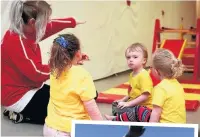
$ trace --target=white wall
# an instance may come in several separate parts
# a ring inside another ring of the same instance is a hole
[[[196,3],[196,17],[199,18],[200,18],[200,1],[197,0]]]
[[[132,6],[127,8],[126,1],[82,1],[48,1],[52,6],[53,10],[52,17],[56,18],[72,16],[81,21],[87,21],[87,23],[78,27],[74,29],[66,29],[59,33],[64,33],[71,32],[75,33],[80,39],[82,44],[82,50],[90,56],[91,61],[85,62],[84,66],[92,75],[94,79],[99,79],[128,69],[126,63],[125,59],[124,54],[125,49],[131,44],[135,42],[139,42],[144,43],[148,48],[149,54],[151,57],[152,42],[153,38],[154,24],[156,18],[160,18],[162,26],[168,27],[179,28],[181,21],[181,17],[184,17],[184,27],[189,28],[190,26],[194,26],[195,22],[196,14],[195,7],[197,2],[189,2],[185,1],[171,2],[173,1],[165,2],[155,2],[151,1],[147,2],[139,1],[132,1]],[[47,64],[49,57],[47,52],[49,52],[53,39],[57,36],[57,34],[40,43],[41,48],[42,50],[43,62]],[[163,18],[161,15],[161,10],[165,10],[165,15]],[[169,38],[168,35],[164,35],[163,38]],[[170,37],[175,37],[175,35],[170,35]]]
[[[91,72],[92,76],[96,79],[102,78],[128,69],[126,63],[125,59],[124,54],[125,49],[132,43],[137,42],[141,42],[145,44],[148,48],[151,57],[151,52],[153,36],[154,26],[154,22],[156,18],[160,18],[162,26],[176,28],[180,27],[181,21],[181,17],[185,18],[183,24],[185,28],[189,28],[190,26],[194,26],[195,22],[195,10],[196,2],[152,2],[132,2],[132,6],[129,8],[127,7],[125,2],[118,2],[120,1],[112,2],[101,1],[73,2],[67,2],[69,1],[61,2],[55,2],[49,1],[52,5],[53,11],[53,17],[63,17],[72,16],[76,17],[79,21],[87,21],[87,23],[74,29],[67,29],[60,33],[72,32],[76,34],[80,39],[82,43],[83,51],[89,55],[91,59],[91,62],[86,62],[84,66],[87,70]],[[55,35],[49,39],[41,43],[44,55],[44,62],[48,62],[48,57],[46,53],[50,48],[51,43]],[[176,36],[174,35],[163,35],[162,39],[163,38],[171,38]],[[161,15],[161,10],[165,10],[165,15],[163,18]],[[176,35],[177,37],[180,35]]]
[[[1,11],[0,9],[1,15],[1,19],[0,17],[1,21],[0,23],[1,25],[1,39],[2,39],[4,34],[7,30],[9,27],[8,18],[9,12],[8,8],[9,9],[11,2],[12,1],[0,1],[1,7],[0,5]]]

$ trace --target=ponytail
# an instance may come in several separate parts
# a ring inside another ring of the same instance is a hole
[[[24,23],[22,18],[20,17],[22,17],[23,9],[23,4],[24,2],[20,0],[16,0],[12,2],[9,15],[9,19],[11,24],[10,25],[10,30],[14,32],[19,34],[20,35],[24,35],[23,30],[22,31]]]
[[[51,12],[51,10],[50,6],[46,1],[42,0],[34,0],[36,1],[30,0],[15,0],[14,2],[13,0],[10,9],[9,17],[10,25],[9,29],[14,32],[22,36],[25,36],[23,30],[23,26],[28,23],[29,20],[33,18],[34,19],[35,19],[36,38],[35,42],[38,43],[39,43],[45,34],[46,30],[47,23],[48,23]]]
[[[153,55],[153,64],[154,68],[160,71],[161,73],[162,71],[163,76],[170,79],[173,78],[177,78],[181,76],[183,74],[184,70],[184,65],[183,65],[181,60],[177,59],[172,52],[166,49],[157,49],[155,53]]]
[[[172,77],[171,75],[172,78],[176,78],[180,77],[183,73],[185,68],[184,69],[184,65],[183,65],[181,60],[177,59],[174,59],[172,65],[171,69],[172,73]]]

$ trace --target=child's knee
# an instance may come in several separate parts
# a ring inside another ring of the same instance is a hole
[[[112,113],[115,117],[117,114],[117,102],[113,102],[112,105]]]

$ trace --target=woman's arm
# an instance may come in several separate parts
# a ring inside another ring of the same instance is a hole
[[[43,65],[40,58],[30,58],[28,53],[30,53],[30,48],[27,48],[26,44],[30,44],[28,43],[23,43],[21,39],[21,37],[18,39],[14,37],[4,41],[6,45],[6,46],[11,45],[12,45],[12,49],[8,48],[6,49],[12,62],[13,64],[14,62],[14,68],[18,71],[24,75],[21,75],[37,83],[43,82],[49,79],[50,73],[50,69],[48,65]],[[12,39],[12,41],[9,40]]]
[[[74,28],[78,25],[80,24],[84,24],[86,22],[77,22],[73,17],[69,17],[69,18],[56,19],[52,19],[47,25],[46,27],[46,31],[44,36],[42,40],[46,39],[48,37],[52,36],[52,35],[61,31],[64,29],[69,28]]]

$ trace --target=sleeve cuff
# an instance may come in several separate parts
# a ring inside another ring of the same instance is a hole
[[[72,17],[70,18],[72,25],[71,23],[72,26],[70,27],[75,28],[77,23],[76,24],[76,20]]]

